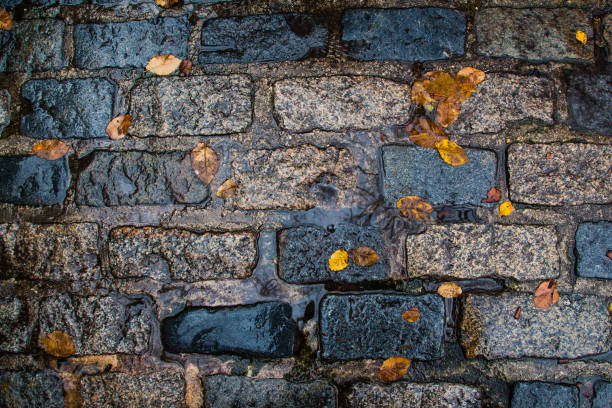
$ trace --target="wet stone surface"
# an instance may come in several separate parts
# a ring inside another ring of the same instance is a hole
[[[514,390],[511,404],[512,408],[556,407],[557,408],[579,408],[579,392],[577,387],[557,384],[538,382],[532,383],[518,383]]]
[[[495,277],[513,278],[519,281],[556,278],[559,274],[559,253],[557,249],[557,235],[554,227],[500,225],[490,224],[486,225],[472,224],[450,224],[446,225],[430,225],[424,233],[416,235],[408,235],[406,243],[406,259],[407,273],[408,277],[471,279],[490,276]]]
[[[95,152],[90,164],[80,173],[77,185],[76,200],[78,204],[97,207],[108,206],[185,203],[199,203],[208,198],[209,194],[207,185],[197,178],[191,166],[190,152],[178,152],[159,154],[132,151],[119,153],[109,152]]]
[[[592,408],[604,408],[609,407],[609,405],[612,400],[612,383],[608,382],[601,382],[595,386],[595,396],[593,400]]]
[[[229,63],[266,62],[296,60],[309,56],[324,56],[327,51],[328,23],[327,19],[307,15],[293,14],[282,15],[260,15],[254,16],[212,19],[205,22],[202,29],[199,60],[200,64],[219,63]]]
[[[36,408],[40,407],[51,408],[63,408],[64,404],[62,379],[56,372],[48,370],[42,371],[0,371],[0,406],[10,408],[14,407],[27,408]]]
[[[433,205],[469,204],[480,205],[487,192],[496,182],[496,170],[497,162],[496,155],[493,151],[470,149],[464,149],[470,161],[466,164],[461,166],[450,166],[443,161],[436,150],[404,145],[387,145],[382,147],[382,161],[383,169],[382,190],[386,206],[396,207],[396,201],[405,196],[414,195],[422,197]]]
[[[551,205],[555,206],[564,205],[576,205],[588,203],[599,204],[610,203],[612,195],[612,185],[608,181],[612,173],[610,165],[612,161],[612,146],[603,145],[566,143],[562,144],[513,144],[508,149],[509,192],[511,201],[532,204]]]
[[[582,72],[574,72],[569,75],[569,84],[567,92],[567,96],[569,109],[569,121],[572,127],[582,131],[586,131],[595,132],[606,135],[612,135],[612,115],[608,112],[612,112],[612,74],[608,73],[591,74]]]
[[[166,350],[175,353],[230,354],[239,354],[263,357],[289,357],[294,354],[295,338],[297,326],[292,317],[290,304],[279,302],[265,302],[256,304],[234,307],[208,308],[197,308],[187,309],[176,316],[164,320],[162,324],[162,341]]]
[[[10,122],[11,116],[11,99],[8,90],[4,89],[0,89],[0,137],[3,131]]]
[[[49,161],[33,156],[1,156],[0,161],[0,202],[23,205],[38,206],[62,204],[66,197],[66,193],[70,183],[70,176],[67,159],[63,158],[53,161]]]
[[[178,280],[190,282],[205,280],[230,279],[241,279],[250,276],[255,265],[257,257],[256,238],[254,233],[206,233],[200,234],[182,230],[145,227],[141,228],[124,227],[111,230],[109,242],[109,254],[111,270],[114,276],[122,278],[131,278],[148,277],[159,280]]]
[[[348,56],[361,61],[380,60],[422,61],[443,59],[464,54],[464,42],[466,23],[465,15],[456,10],[433,8],[413,8],[411,9],[354,9],[345,11],[342,20],[342,42]]]
[[[603,16],[601,22],[603,29],[602,35],[607,45],[607,61],[612,63],[612,14],[608,14]]]
[[[415,296],[396,294],[364,294],[355,295],[329,295],[324,298],[320,307],[320,324],[321,354],[324,359],[335,360],[345,360],[365,358],[387,358],[393,356],[402,356],[410,359],[431,360],[441,357],[441,346],[443,334],[443,325],[444,311],[442,299],[436,295]],[[421,318],[412,324],[401,317],[404,311],[417,306]]]
[[[25,351],[30,343],[31,338],[34,327],[37,310],[37,306],[35,302],[28,302],[26,299],[18,297],[0,297],[0,351],[16,353]]]
[[[463,317],[461,325],[461,343],[468,358],[482,356],[488,359],[533,357],[550,358],[574,358],[608,352],[612,344],[608,311],[608,303],[604,297],[561,294],[559,301],[548,309],[535,309],[532,294],[517,295],[505,294],[496,296],[484,296],[470,295],[465,298],[463,304]],[[513,318],[518,307],[522,308],[518,319]]]
[[[29,104],[29,108],[22,117],[21,124],[21,132],[25,135],[35,138],[44,139],[54,139],[77,138],[83,139],[108,137],[105,130],[108,123],[112,118],[114,100],[117,87],[115,83],[103,78],[89,78],[87,79],[73,79],[61,81],[53,80],[35,80],[26,82],[21,88],[22,96]]]
[[[579,225],[576,234],[576,274],[583,277],[612,279],[612,260],[607,255],[608,251],[612,250],[612,222],[600,222],[598,223],[585,223]]]
[[[205,398],[205,406],[209,408],[242,407],[264,408],[269,407],[296,408],[333,408],[337,406],[336,397],[337,391],[334,386],[324,381],[315,381],[303,383],[293,383],[280,379],[254,379],[231,376],[207,376],[204,381],[206,393]]]

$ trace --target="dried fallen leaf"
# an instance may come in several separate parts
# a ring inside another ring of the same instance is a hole
[[[66,155],[70,148],[67,144],[61,141],[57,140],[45,140],[35,144],[32,149],[32,154],[34,154],[42,159],[51,161],[56,160]]]
[[[130,114],[120,115],[111,120],[106,127],[106,131],[110,138],[113,140],[121,139],[127,135],[129,127],[131,124],[131,120],[132,118]]]
[[[164,8],[169,8],[178,2],[178,0],[155,0],[158,5]]]
[[[433,210],[432,206],[424,199],[418,196],[405,196],[397,201],[396,205],[402,215],[409,218],[422,219],[426,218]]]
[[[461,104],[462,99],[455,96],[450,96],[452,97],[445,98],[439,102],[436,111],[436,120],[442,127],[446,127],[456,121],[459,115]]]
[[[13,23],[10,13],[8,12],[4,9],[0,8],[0,30],[11,30]]]
[[[612,260],[612,250],[608,250],[606,254],[607,257]]]
[[[354,263],[359,266],[365,266],[363,267],[371,266],[378,262],[380,259],[379,255],[377,254],[375,250],[369,247],[359,247],[351,250],[351,258]]]
[[[553,304],[557,303],[559,299],[559,294],[556,288],[556,282],[553,280],[549,280],[541,283],[536,290],[534,294],[534,304],[536,308],[545,309],[549,308]]]
[[[415,322],[420,319],[420,314],[418,310],[418,308],[414,307],[405,311],[402,315],[403,318],[409,322]]]
[[[438,151],[443,160],[447,163],[454,166],[458,166],[463,165],[469,162],[469,160],[464,150],[458,145],[447,139],[435,144]]]
[[[519,319],[520,317],[521,312],[521,308],[519,307],[518,306],[514,314],[514,319]]]
[[[481,200],[481,202],[486,203],[491,203],[500,201],[501,197],[501,192],[497,189],[495,187],[491,187],[489,191],[487,192],[487,196],[486,198]]]
[[[499,209],[499,217],[507,216],[511,214],[513,211],[513,206],[511,202],[507,201],[500,204]]]
[[[454,283],[448,282],[444,282],[438,287],[437,292],[439,295],[445,298],[455,298],[461,296],[462,292],[462,288],[458,285]]]
[[[236,182],[232,179],[228,179],[223,182],[219,188],[216,193],[216,196],[225,200],[232,196],[236,191],[237,187],[237,186]]]
[[[423,85],[428,94],[435,99],[439,101],[446,98],[460,93],[459,85],[455,78],[448,73],[443,71],[429,71],[422,76],[425,78]]]
[[[435,143],[439,142],[445,139],[448,139],[443,128],[428,118],[423,116],[415,119],[407,125],[407,132],[411,141],[419,146],[427,148],[435,148]]]
[[[456,74],[457,78],[463,81],[466,81],[474,85],[481,83],[485,78],[485,73],[478,69],[471,67],[464,67]]]
[[[192,61],[187,59],[185,60],[183,60],[180,65],[179,70],[183,75],[189,75],[191,72],[193,65]]]
[[[609,305],[609,313],[612,314],[612,301]]]
[[[204,143],[200,143],[191,151],[191,161],[193,169],[198,178],[206,184],[209,184],[214,178],[219,166],[218,154]]]
[[[411,92],[411,98],[413,102],[422,106],[430,113],[433,109],[436,101],[425,89],[423,81],[416,81],[413,85]]]
[[[151,58],[145,68],[149,71],[157,75],[168,75],[175,71],[181,64],[181,60],[173,55],[169,54],[167,55],[161,55]]]
[[[389,382],[394,381],[404,376],[408,369],[412,361],[403,357],[392,357],[384,361],[378,372],[378,378],[385,382]]]
[[[580,30],[579,29],[576,33],[576,39],[584,45],[586,45],[586,44],[588,40],[587,34]]]
[[[340,249],[335,251],[329,258],[329,268],[333,271],[340,271],[346,268],[348,264],[348,253],[344,250]]]
[[[63,332],[59,331],[53,331],[43,338],[41,342],[46,353],[53,356],[63,358],[68,357],[75,353],[75,348],[74,343],[71,337],[67,334]]]

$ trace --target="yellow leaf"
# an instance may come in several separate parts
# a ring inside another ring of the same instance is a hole
[[[436,100],[429,95],[424,86],[423,81],[416,81],[413,85],[411,92],[411,97],[413,102],[417,104],[422,105],[429,113],[433,110]]]
[[[44,349],[47,354],[57,357],[64,358],[69,356],[75,353],[75,348],[74,343],[71,337],[67,334],[63,332],[59,331],[53,331],[43,338],[41,342]]]
[[[237,187],[237,186],[236,182],[232,179],[231,178],[224,181],[219,188],[216,193],[216,196],[225,200],[232,196],[236,191]]]
[[[415,307],[410,309],[409,309],[402,314],[402,317],[409,322],[415,322],[420,319],[420,314],[417,308]]]
[[[385,382],[389,382],[394,381],[404,376],[408,369],[412,361],[403,357],[392,357],[384,361],[378,372],[378,378]]]
[[[444,282],[438,287],[437,292],[439,295],[445,298],[454,298],[459,297],[462,293],[462,289],[458,284],[448,282]]]
[[[396,205],[402,215],[409,218],[422,219],[426,218],[433,210],[432,206],[424,199],[418,196],[406,196],[397,201]]]
[[[175,71],[180,65],[182,60],[178,58],[173,55],[169,54],[170,55],[162,55],[151,58],[145,68],[149,71],[157,75],[168,75]]]
[[[56,160],[66,155],[70,148],[67,144],[61,141],[57,140],[45,140],[35,144],[32,149],[32,153],[43,159],[51,161]]]
[[[333,271],[340,271],[346,268],[348,264],[348,253],[344,250],[341,249],[336,251],[330,256],[329,261],[329,268]]]
[[[458,166],[463,165],[469,162],[469,160],[466,154],[462,148],[459,145],[447,139],[435,144],[438,151],[443,160],[447,163],[454,166]]]
[[[107,133],[112,140],[120,139],[126,136],[128,132],[129,127],[131,124],[131,117],[130,113],[125,115],[120,115],[111,120],[108,124],[106,130]]]
[[[407,132],[411,141],[419,146],[427,148],[435,148],[435,143],[447,138],[443,128],[431,120],[423,116],[414,120],[407,125]]]
[[[373,265],[378,262],[380,258],[376,251],[369,247],[359,247],[351,250],[351,258],[354,263],[359,266],[363,266],[365,267]]]
[[[587,41],[588,41],[587,34],[584,32],[580,30],[579,29],[576,33],[576,39],[584,45],[586,45]]]
[[[191,159],[192,167],[197,177],[206,184],[209,184],[214,178],[219,166],[219,161],[218,156],[214,150],[213,150],[204,143],[200,143],[191,151]]]
[[[464,67],[456,74],[458,78],[463,81],[466,81],[474,85],[481,83],[485,78],[485,73],[478,69],[471,67]]]
[[[13,23],[10,13],[9,13],[4,9],[0,8],[0,30],[11,30]]]
[[[452,96],[447,98],[442,99],[438,104],[436,111],[436,120],[442,127],[446,127],[453,123],[458,118],[461,106],[461,98],[456,96]]]
[[[511,214],[513,211],[513,206],[511,202],[507,201],[500,204],[499,209],[499,217],[507,216]]]
[[[169,8],[178,2],[178,0],[156,0],[156,3],[160,6],[164,8]]]

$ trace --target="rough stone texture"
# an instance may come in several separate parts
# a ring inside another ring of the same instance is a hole
[[[464,54],[464,43],[466,24],[465,16],[460,12],[456,10],[433,8],[412,8],[410,9],[355,9],[345,11],[342,20],[342,41],[347,55],[352,58],[363,61],[372,60],[386,60],[419,61],[443,59]]]
[[[549,79],[532,76],[524,76],[508,74],[487,73],[484,81],[477,86],[477,91],[467,100],[461,104],[461,110],[457,121],[447,128],[447,134],[498,133],[513,125],[532,122],[552,124],[554,108],[553,103],[553,84]]]
[[[513,144],[508,149],[509,194],[512,201],[530,204],[553,205],[576,205],[588,203],[599,204],[610,203],[612,195],[612,184],[608,182],[612,174],[612,146],[603,145],[566,143],[564,144]]]
[[[185,16],[176,18],[170,17],[120,23],[94,24],[77,24],[74,29],[74,39],[75,65],[80,68],[95,69],[109,67],[127,68],[131,67],[140,68],[145,66],[152,57],[159,55],[172,54],[181,59],[187,58],[187,51],[190,32],[188,18]]]
[[[12,204],[38,206],[60,204],[64,201],[70,182],[70,176],[67,158],[63,158],[53,161],[49,161],[33,156],[1,156],[0,161],[0,201]]]
[[[0,279],[11,279],[11,278],[36,280],[67,281],[94,280],[98,278],[100,273],[100,261],[98,251],[98,228],[96,224],[60,224],[38,225],[27,223],[20,224],[0,224]]]
[[[476,408],[481,406],[481,398],[480,391],[476,388],[459,384],[441,383],[420,384],[403,382],[397,382],[389,385],[377,384],[355,384],[350,390],[347,399],[350,407],[357,408],[367,408],[390,407],[436,408],[440,407],[451,408]]]
[[[609,408],[610,404],[612,400],[612,383],[608,382],[601,382],[595,386],[595,397],[593,400],[592,408]]]
[[[549,279],[559,277],[559,253],[557,249],[557,235],[554,227],[483,224],[448,224],[446,225],[429,225],[424,233],[416,235],[408,235],[406,243],[406,257],[407,275],[411,277],[469,279],[491,276],[524,280]]]
[[[552,9],[544,8],[536,9],[492,8],[482,10],[476,13],[475,26],[478,44],[476,49],[479,54],[491,57],[511,57],[535,62],[558,61],[587,61],[593,59],[593,40],[589,41],[584,45],[576,40],[575,35],[576,31],[580,30],[586,33],[589,39],[593,39],[593,31],[591,25],[591,18],[588,13],[581,10],[564,8]]]
[[[167,351],[175,353],[236,354],[265,357],[291,357],[294,353],[294,345],[297,326],[292,317],[290,304],[279,302],[264,302],[245,306],[213,308],[198,308],[186,309],[178,315],[164,320],[162,326],[162,341]]]
[[[470,295],[465,298],[463,306],[463,317],[461,325],[461,343],[469,358],[483,355],[486,359],[531,357],[554,358],[576,358],[605,352],[610,350],[612,339],[610,331],[610,319],[608,315],[608,303],[604,297],[561,294],[559,301],[548,309],[535,309],[532,294],[517,295],[503,294],[495,296],[484,296]],[[514,315],[517,307],[521,308],[520,318],[515,320]]]
[[[139,299],[121,297],[117,295],[98,297],[92,297],[70,296],[63,294],[41,299],[39,313],[39,327],[38,336],[39,342],[48,334],[57,330],[62,331],[71,336],[74,342],[77,355],[89,355],[113,353],[142,354],[147,351],[151,329],[150,323],[151,313],[145,302]]]
[[[579,225],[576,234],[576,274],[583,277],[588,277],[612,279],[612,259],[607,257],[607,252],[612,250],[612,223],[608,222],[601,222],[597,223],[585,223]]]
[[[109,254],[111,270],[114,276],[122,278],[148,277],[160,280],[180,280],[190,282],[233,278],[240,279],[250,276],[257,260],[256,236],[252,233],[206,233],[200,234],[182,230],[146,227],[142,228],[121,227],[111,231],[109,242]]]
[[[303,383],[293,383],[280,379],[264,379],[260,380],[241,377],[219,375],[206,377],[204,381],[206,392],[205,406],[209,408],[242,407],[262,408],[271,407],[294,408],[333,408],[337,407],[336,396],[337,392],[334,386],[324,381],[315,381]]]
[[[278,14],[214,19],[205,22],[202,29],[199,60],[200,64],[215,63],[229,63],[266,62],[296,60],[309,56],[321,56],[327,53],[328,19],[306,15],[292,14],[282,15]]]
[[[601,73],[596,75],[582,72],[576,72],[568,75],[569,85],[567,91],[569,114],[569,121],[571,126],[581,131],[588,131],[595,132],[606,135],[612,135],[612,115],[609,114],[612,110],[612,74],[608,73],[607,74]]]
[[[159,154],[132,151],[119,153],[109,152],[95,152],[90,164],[80,173],[77,185],[76,200],[78,204],[98,207],[105,206],[186,203],[200,203],[209,197],[208,187],[194,174],[191,164],[190,152],[178,152]]]
[[[329,295],[324,298],[320,307],[320,322],[321,356],[326,359],[348,360],[362,358],[386,358],[394,356],[401,356],[411,359],[431,360],[441,357],[441,347],[443,332],[444,307],[441,298],[437,295],[414,296],[399,294],[361,294],[357,295]],[[413,307],[417,307],[420,313],[420,319],[411,323],[402,318],[402,313]]]
[[[382,147],[382,189],[386,205],[396,207],[397,200],[407,195],[415,195],[425,198],[431,205],[450,204],[466,204],[481,205],[481,200],[486,197],[487,191],[496,184],[496,169],[497,163],[496,154],[491,151],[471,149],[465,149],[470,162],[461,166],[450,166],[443,161],[436,150],[404,145],[387,145]]]
[[[603,28],[602,35],[604,39],[607,44],[607,61],[612,63],[612,14],[608,14],[602,17],[601,24]]]
[[[549,407],[562,408],[579,408],[579,392],[577,387],[539,382],[532,383],[520,383],[515,386],[511,404],[512,408],[545,408]]]
[[[274,85],[274,112],[276,120],[282,128],[297,132],[305,132],[315,129],[329,130],[366,129],[381,127],[407,122],[410,114],[410,89],[408,85],[376,77],[342,76],[331,76],[329,77],[295,78],[278,81]]]
[[[105,130],[108,123],[112,118],[113,106],[116,90],[116,84],[104,78],[89,78],[87,79],[74,79],[59,81],[53,79],[28,81],[22,87],[22,96],[30,105],[30,109],[26,111],[21,120],[21,131],[24,135],[41,139],[96,138],[108,137]]]
[[[58,70],[67,66],[67,61],[64,55],[63,39],[65,31],[65,25],[62,21],[49,19],[29,20],[15,22],[13,28],[5,37],[0,52],[0,71],[14,72],[19,71],[37,71]]]
[[[9,92],[5,89],[1,89],[0,92],[0,136],[5,128],[10,123],[11,115],[11,100]]]
[[[303,145],[295,148],[282,148],[270,150],[252,150],[245,152],[234,152],[231,167],[232,177],[238,185],[237,191],[232,199],[235,206],[242,209],[282,209],[303,210],[317,206],[326,207],[341,206],[353,196],[357,178],[355,161],[348,149],[334,147],[320,148],[310,145]]]
[[[279,276],[284,280],[291,283],[340,282],[357,282],[386,280],[388,267],[379,230],[374,227],[360,227],[348,224],[337,224],[332,231],[320,227],[310,226],[303,226],[287,229],[281,232],[279,236]],[[359,247],[371,247],[381,258],[376,264],[366,267],[357,265],[351,260],[350,250]],[[345,269],[336,272],[329,270],[329,259],[332,253],[339,249],[343,249],[349,252],[349,264]]]
[[[62,378],[54,371],[46,370],[37,372],[25,371],[0,371],[0,406],[8,408],[16,407],[25,408],[63,408],[64,404]]]
[[[213,135],[242,132],[250,125],[252,118],[251,96],[252,84],[250,78],[244,75],[232,75],[228,76],[218,76],[179,78],[149,78],[141,81],[132,89],[130,111],[133,118],[129,133],[140,137],[155,136],[200,135]]]
[[[36,304],[19,297],[0,297],[0,351],[15,353],[25,351],[29,345],[37,312]]]
[[[155,373],[134,375],[121,373],[108,373],[96,376],[86,376],[81,379],[81,393],[84,404],[82,408],[100,408],[113,407],[136,408],[185,408],[185,380],[179,372],[160,371]]]

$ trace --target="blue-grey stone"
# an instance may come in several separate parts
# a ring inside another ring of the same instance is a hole
[[[296,60],[309,56],[326,55],[328,38],[328,19],[306,15],[291,14],[285,15],[277,15],[263,15],[213,19],[204,23],[201,35],[201,50],[199,58],[200,63],[266,62]]]
[[[569,113],[569,121],[571,126],[580,131],[590,131],[606,135],[612,135],[612,96],[612,73],[603,73],[593,74],[588,72],[580,71],[569,75],[567,93]]]
[[[578,388],[574,386],[537,382],[531,383],[520,383],[515,386],[511,404],[511,408],[579,408],[579,403]]]
[[[112,117],[114,99],[117,87],[115,83],[103,78],[89,78],[87,79],[73,79],[58,81],[53,79],[28,81],[21,88],[22,97],[29,102],[30,106],[23,115],[21,121],[21,131],[24,135],[39,139],[92,138],[104,138],[108,137],[105,130]]]
[[[452,166],[444,162],[436,150],[404,145],[390,145],[382,147],[382,160],[383,164],[382,179],[382,188],[386,205],[395,207],[397,200],[405,196],[412,195],[420,196],[433,205],[456,205],[463,204],[482,205],[481,200],[486,197],[487,190],[496,185],[496,154],[492,151],[472,149],[464,149],[469,159],[468,163],[461,166]]]
[[[367,358],[386,358],[394,356],[401,356],[411,359],[431,360],[442,356],[441,347],[443,335],[444,308],[442,298],[437,295],[414,296],[401,294],[364,294],[355,295],[329,295],[324,298],[320,307],[320,328],[321,350],[323,358],[345,360]],[[409,322],[402,317],[403,313],[414,306],[420,312],[420,319],[415,322]]]
[[[0,8],[2,8],[7,9],[17,5],[21,4],[23,0],[0,0]]]
[[[166,350],[175,353],[234,354],[239,354],[264,357],[291,357],[294,353],[294,346],[297,324],[292,318],[292,312],[289,304],[280,302],[265,302],[246,306],[211,308],[196,308],[186,309],[178,315],[164,320],[162,326],[162,342]]]
[[[607,256],[607,252],[612,250],[612,222],[599,222],[597,223],[585,223],[579,225],[576,234],[576,240],[577,275],[584,277],[612,279],[612,260]]]
[[[80,68],[93,69],[110,67],[125,68],[143,68],[151,58],[159,55],[172,54],[181,59],[187,58],[187,53],[190,30],[188,18],[184,16],[175,18],[170,17],[120,23],[92,24],[79,24],[74,27],[74,35],[75,65]]]
[[[385,60],[418,61],[445,59],[458,55],[464,55],[464,42],[466,27],[466,19],[462,12],[455,10],[436,8],[412,8],[408,9],[352,9],[345,12],[342,19],[342,41],[348,56],[358,60]]]
[[[35,156],[2,156],[0,160],[0,201],[13,204],[37,206],[60,204],[64,201],[70,182],[70,174],[66,157],[53,161],[48,161]]]
[[[594,387],[595,395],[593,401],[592,408],[610,408],[612,401],[612,383],[608,382],[601,382]]]
[[[0,89],[0,136],[2,132],[10,122],[11,116],[11,98],[8,90],[4,89]]]
[[[64,408],[63,387],[63,383],[61,378],[58,373],[48,370],[35,372],[18,370],[20,371],[0,371],[0,407],[39,408]]]

